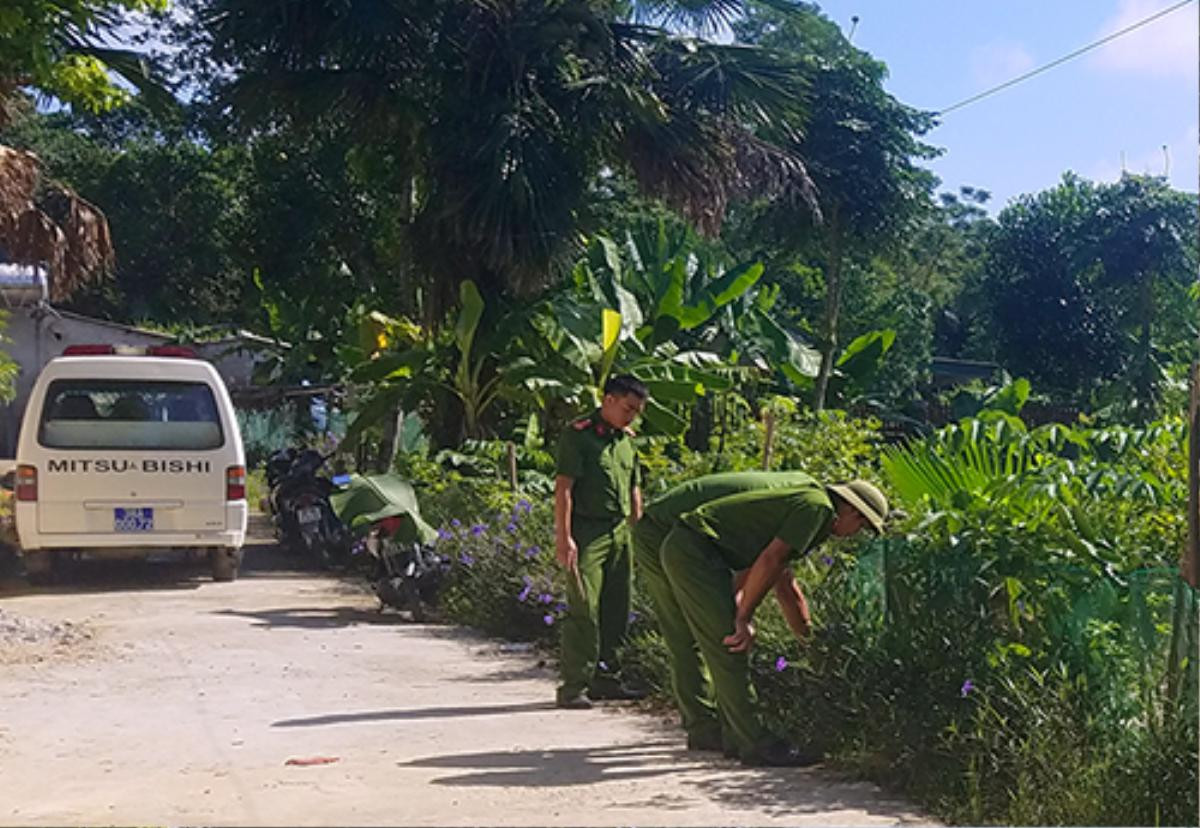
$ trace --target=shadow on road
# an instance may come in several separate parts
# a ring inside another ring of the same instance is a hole
[[[384,613],[360,607],[344,606],[337,607],[313,606],[251,611],[228,609],[215,610],[212,614],[233,617],[238,617],[252,620],[257,627],[272,628],[328,629],[335,629],[358,625],[409,626],[402,617],[393,613]]]
[[[450,755],[420,759],[401,764],[414,767],[462,769],[468,772],[438,777],[431,784],[446,786],[535,787],[570,786],[671,775],[687,770],[687,766],[702,767],[696,754],[688,754],[678,742],[650,742],[642,744],[543,750],[505,751]]]
[[[763,808],[775,816],[853,812],[894,817],[908,810],[902,802],[882,802],[874,785],[844,781],[822,769],[771,769],[747,768],[734,761],[717,758],[716,754],[689,752],[678,742],[653,741],[634,745],[456,754],[417,759],[401,765],[464,771],[432,779],[432,784],[445,786],[532,787],[562,787],[672,775],[705,799],[733,808],[760,813]],[[615,808],[683,809],[695,806],[695,797],[682,794],[657,794],[647,799],[613,802]],[[914,813],[898,822],[924,822]],[[857,814],[846,813],[842,821],[853,821]]]
[[[772,816],[785,817],[795,814],[828,813],[841,810],[860,811],[870,816],[889,816],[897,819],[898,824],[929,824],[926,820],[911,812],[907,804],[900,800],[886,801],[876,786],[870,783],[854,781],[825,767],[786,769],[746,768],[738,765],[736,772],[723,773],[704,780],[682,780],[684,784],[694,787],[710,798],[728,806],[765,811]],[[841,821],[852,820],[853,816],[847,815]]]
[[[306,727],[378,721],[395,721],[501,715],[530,712],[546,712],[556,709],[552,701],[493,705],[434,707],[369,711],[333,714],[283,720],[271,723],[271,727],[284,728]]]
[[[179,551],[154,552],[150,557],[119,560],[102,560],[83,557],[77,560],[64,559],[58,564],[54,584],[33,586],[23,575],[18,557],[11,559],[0,571],[0,596],[113,592],[153,590],[192,590],[213,581],[206,553]],[[248,544],[245,549],[239,578],[290,577],[322,574],[304,560],[283,552],[274,542]]]
[[[14,576],[0,581],[0,596],[16,596],[36,594],[61,594],[161,590],[192,590],[211,580],[207,563],[186,560],[177,555],[169,557],[153,557],[148,559],[106,560],[84,559],[62,563],[54,584],[33,586],[23,577]]]

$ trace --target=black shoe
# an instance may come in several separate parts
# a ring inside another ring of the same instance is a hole
[[[598,676],[592,683],[587,692],[589,697],[594,701],[604,700],[609,701],[635,701],[643,699],[649,694],[646,690],[630,686],[613,677],[607,676]]]
[[[823,756],[820,752],[798,746],[787,741],[780,739],[758,748],[748,755],[742,757],[742,763],[751,766],[782,767],[803,767],[817,764],[822,761]]]
[[[587,710],[593,707],[592,701],[587,694],[582,692],[573,695],[567,696],[561,694],[556,697],[556,706],[561,709],[580,710]]]

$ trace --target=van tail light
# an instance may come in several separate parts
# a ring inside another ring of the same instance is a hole
[[[163,345],[147,347],[144,351],[147,355],[165,357],[197,358],[196,352],[190,347],[178,345]]]
[[[63,351],[63,356],[112,355],[116,353],[116,347],[110,344],[78,344],[67,346]]]
[[[246,496],[246,471],[244,466],[231,466],[227,468],[226,477],[226,501],[244,500]]]
[[[163,357],[198,358],[196,352],[188,346],[176,345],[140,346],[120,344],[78,344],[67,346],[63,351],[64,356],[118,355],[129,356],[138,356],[143,355]]]
[[[26,502],[36,502],[38,498],[38,480],[36,467],[29,465],[19,465],[16,470],[15,485],[15,496],[17,501]]]

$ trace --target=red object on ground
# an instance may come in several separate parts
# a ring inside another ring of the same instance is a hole
[[[340,761],[340,757],[330,756],[315,756],[317,757],[293,758],[286,760],[285,765],[292,766],[309,766],[331,764]]]

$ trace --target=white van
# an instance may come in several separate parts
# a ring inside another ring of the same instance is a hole
[[[243,444],[228,391],[213,365],[191,357],[190,349],[175,346],[135,349],[107,346],[72,346],[42,369],[29,397],[19,437],[13,486],[16,530],[30,580],[48,580],[61,556],[81,553],[95,557],[131,557],[165,549],[207,549],[215,581],[233,581],[240,565],[248,515]]]

